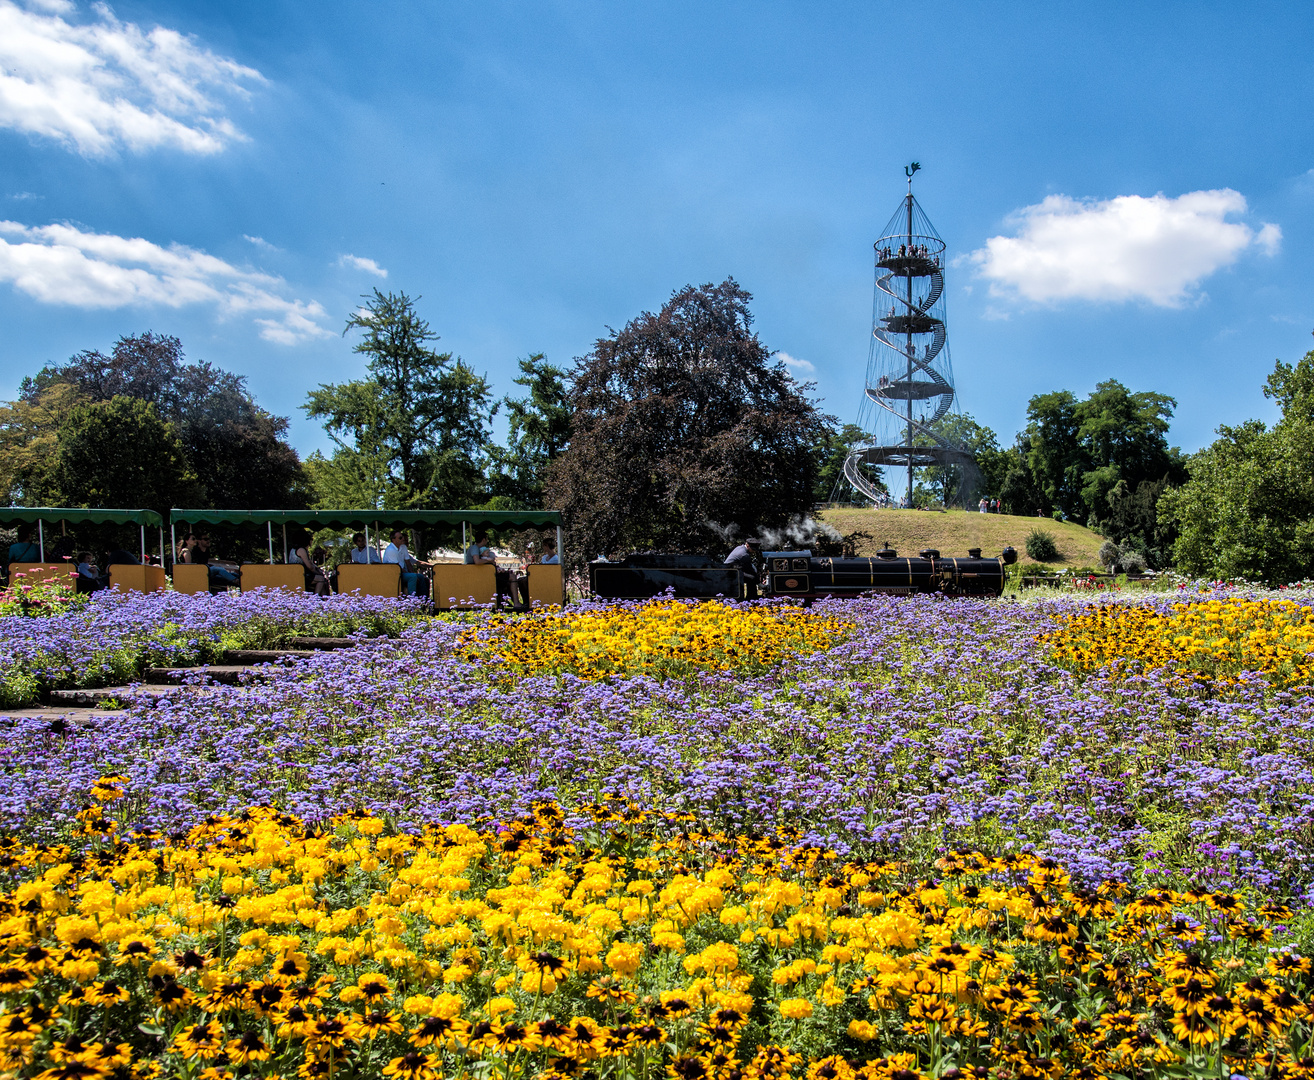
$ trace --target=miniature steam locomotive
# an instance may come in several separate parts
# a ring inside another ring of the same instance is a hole
[[[953,596],[1000,596],[1004,590],[1006,566],[1016,563],[1016,550],[1007,546],[997,558],[983,558],[979,548],[970,549],[967,558],[942,557],[937,549],[924,549],[915,557],[901,557],[887,546],[873,557],[853,558],[816,557],[808,550],[763,552],[764,569],[759,585],[764,596],[811,600],[823,597],[853,597],[874,594],[940,593]],[[737,567],[725,566],[710,556],[635,553],[618,561],[598,560],[590,563],[590,587],[595,597],[607,599],[645,599],[672,589],[676,597],[703,598],[722,597],[743,598],[749,594],[749,576]]]

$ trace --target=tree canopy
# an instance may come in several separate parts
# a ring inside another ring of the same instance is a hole
[[[1161,521],[1180,530],[1173,549],[1177,566],[1187,573],[1218,578],[1258,581],[1274,586],[1309,577],[1314,561],[1314,352],[1308,353],[1294,366],[1277,361],[1263,392],[1279,404],[1283,416],[1270,430],[1260,420],[1218,429],[1219,439],[1187,460],[1189,479],[1181,488],[1164,494],[1158,510]]]
[[[62,506],[147,508],[166,514],[171,507],[195,505],[201,496],[200,485],[191,469],[175,426],[161,417],[152,402],[119,394],[106,400],[84,401],[74,407],[60,429],[54,472]]]
[[[83,350],[64,364],[48,366],[21,384],[19,400],[10,409],[33,420],[41,409],[71,408],[74,401],[109,402],[119,397],[151,404],[159,418],[171,425],[183,451],[188,470],[200,485],[192,487],[193,499],[219,508],[274,507],[298,508],[305,505],[305,480],[297,454],[286,442],[287,420],[268,413],[256,404],[241,377],[204,362],[187,363],[179,338],[147,332],[118,339],[108,355],[96,350]],[[44,499],[59,498],[46,476]],[[162,475],[158,483],[167,489],[170,482]]]
[[[507,444],[505,448],[492,447],[493,470],[490,480],[490,488],[495,498],[507,500],[510,508],[536,508],[541,506],[547,467],[568,448],[572,430],[571,411],[568,399],[567,372],[547,362],[543,353],[537,353],[518,361],[520,375],[513,382],[529,391],[524,397],[503,397],[501,404],[506,410],[508,421]]]
[[[573,431],[569,448],[549,468],[546,501],[564,512],[571,536],[567,549],[586,555],[644,549],[695,550],[722,546],[726,526],[746,535],[763,526],[777,526],[810,509],[818,470],[816,449],[828,422],[800,386],[751,330],[750,295],[729,277],[722,284],[682,288],[656,313],[646,312],[597,342],[575,365],[570,396]]]
[[[344,333],[359,329],[364,334],[353,350],[367,357],[368,378],[339,384],[323,384],[309,394],[303,408],[309,417],[320,419],[337,446],[332,458],[316,457],[309,463],[321,505],[347,495],[354,505],[392,509],[467,506],[482,494],[484,484],[482,460],[494,408],[488,384],[459,358],[432,350],[429,343],[438,339],[415,309],[416,300],[404,294],[375,290],[363,307],[349,316]]]

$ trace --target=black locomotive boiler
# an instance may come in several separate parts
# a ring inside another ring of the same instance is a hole
[[[997,558],[983,558],[980,549],[970,549],[967,557],[942,557],[937,549],[924,549],[915,557],[902,557],[888,546],[872,557],[850,558],[814,556],[810,550],[763,552],[764,569],[759,585],[763,596],[811,600],[823,597],[852,597],[877,594],[939,593],[952,596],[1000,596],[1005,585],[1005,567],[1016,562],[1016,551],[1007,546]],[[595,597],[606,599],[647,599],[671,589],[676,597],[699,598],[726,597],[739,599],[747,595],[747,576],[739,568],[726,566],[711,556],[637,553],[616,561],[598,560],[590,563],[590,588]]]

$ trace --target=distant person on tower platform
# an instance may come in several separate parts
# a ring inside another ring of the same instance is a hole
[[[758,598],[758,584],[762,570],[761,541],[756,538],[749,538],[730,552],[723,564],[728,567],[737,567],[743,572],[746,589],[746,598],[752,600]]]

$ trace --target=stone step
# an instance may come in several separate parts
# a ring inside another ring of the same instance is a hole
[[[311,649],[253,650],[227,650],[223,655],[224,662],[229,665],[252,665],[270,663],[289,658],[306,658],[316,655],[316,651]]]
[[[171,691],[172,687],[158,686],[118,686],[112,687],[54,690],[49,693],[49,701],[53,707],[72,705],[87,708],[112,700],[127,701],[144,696],[158,696]]]
[[[176,668],[154,667],[146,669],[143,675],[143,682],[150,684],[179,685],[198,675],[208,677],[211,681],[226,685],[238,685],[244,676],[259,679],[267,677],[269,673],[269,668],[244,665],[205,665],[191,668]]]
[[[356,647],[357,639],[346,637],[293,637],[288,640],[288,648],[295,650],[330,650]]]
[[[19,718],[42,719],[48,721],[48,730],[53,734],[62,734],[66,731],[75,729],[78,725],[101,718],[124,716],[123,710],[40,706],[6,709],[0,708],[0,718]]]

